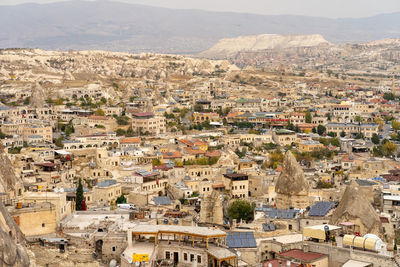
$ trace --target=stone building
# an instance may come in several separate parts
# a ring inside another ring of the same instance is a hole
[[[166,132],[166,122],[164,117],[153,116],[155,114],[147,112],[149,113],[133,113],[132,116],[132,128],[135,133],[141,134],[148,133],[154,135],[162,134]]]

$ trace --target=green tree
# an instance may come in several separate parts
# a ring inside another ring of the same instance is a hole
[[[79,211],[83,209],[83,204],[84,198],[83,191],[83,187],[80,177],[79,180],[78,186],[76,190],[76,210]]]
[[[133,127],[129,127],[126,132],[126,136],[129,137],[131,137],[135,135],[132,128]]]
[[[395,153],[397,149],[397,145],[395,143],[388,141],[383,145],[383,153],[385,156],[389,156],[394,154]]]
[[[326,131],[326,127],[322,125],[318,125],[317,129],[317,133],[320,135],[323,135]]]
[[[153,167],[154,166],[158,166],[162,164],[160,160],[161,159],[153,159],[152,162]]]
[[[25,105],[29,105],[30,103],[30,97],[28,97],[24,99],[24,103],[23,104]]]
[[[293,123],[289,122],[288,123],[286,127],[288,130],[294,131],[295,129],[295,127]]]
[[[383,99],[384,98],[386,100],[394,100],[395,98],[395,96],[391,93],[384,93]]]
[[[203,110],[203,106],[199,104],[195,104],[194,107],[194,111],[197,112],[202,112]]]
[[[312,118],[311,111],[309,110],[307,110],[305,115],[305,119],[306,123],[312,123]]]
[[[334,132],[328,132],[327,135],[332,137],[336,137],[338,135]]]
[[[356,139],[364,139],[364,135],[360,132],[358,133],[357,134],[355,138]]]
[[[330,183],[319,180],[316,187],[318,189],[322,189],[333,188],[333,185]]]
[[[392,128],[397,131],[400,130],[400,122],[396,121],[397,120],[392,120],[392,124],[391,122],[392,126]]]
[[[338,147],[340,147],[340,142],[338,138],[331,138],[329,141],[331,145]]]
[[[346,135],[346,134],[343,129],[342,132],[340,134],[341,137],[345,137]]]
[[[331,121],[331,115],[332,114],[328,113],[326,115],[328,121]]]
[[[101,104],[105,105],[107,103],[107,99],[104,97],[103,96],[100,100]]]
[[[5,139],[6,138],[6,134],[4,134],[0,129],[0,139]]]
[[[355,122],[362,122],[362,119],[360,115],[355,116],[355,120],[354,118]]]
[[[126,131],[124,129],[118,128],[116,131],[116,135],[118,136],[122,136],[126,134]]]
[[[269,157],[269,161],[267,166],[270,168],[274,168],[275,169],[279,164],[283,162],[284,155],[279,148],[274,151],[275,152],[270,153]]]
[[[72,124],[69,124],[65,126],[65,130],[64,131],[67,136],[68,136],[75,132],[75,130]]]
[[[380,139],[378,134],[374,133],[372,136],[371,140],[373,144],[374,143],[376,145],[378,145],[380,143]]]
[[[116,199],[116,203],[119,204],[127,203],[127,199],[126,198],[123,194]]]
[[[382,145],[378,145],[373,147],[373,151],[372,152],[373,156],[377,157],[381,157],[384,156],[383,150],[383,146]]]
[[[55,145],[58,147],[62,148],[64,146],[62,142],[64,139],[64,137],[63,136],[59,137],[59,138],[55,140]]]
[[[117,124],[120,125],[128,125],[129,123],[129,117],[125,116],[120,116],[116,118]]]
[[[243,220],[247,222],[252,221],[254,218],[254,209],[253,205],[249,202],[245,200],[238,199],[233,202],[228,209],[228,216],[230,219]]]
[[[105,116],[105,112],[101,109],[97,109],[94,113],[94,115],[101,116]]]

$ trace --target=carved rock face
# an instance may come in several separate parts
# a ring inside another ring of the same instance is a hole
[[[6,154],[5,154],[3,145],[0,142],[0,192],[7,192],[15,189],[17,184],[22,184],[22,180],[21,179],[16,177],[12,164],[10,160]]]
[[[357,183],[354,181],[349,185],[348,185],[344,193],[339,205],[334,212],[330,221],[330,223],[334,224],[338,224],[345,221],[349,221],[355,223],[360,226],[360,231],[362,235],[368,233],[372,233],[378,235],[382,235],[382,227],[380,219],[378,215],[373,207],[370,202],[360,189]]]
[[[0,203],[0,253],[3,255],[2,258],[4,266],[13,266],[22,267],[29,266],[30,262],[29,257],[25,248],[22,243],[24,243],[22,234],[12,218],[1,202]]]
[[[307,196],[309,191],[309,185],[304,175],[303,169],[298,163],[293,154],[290,151],[286,152],[282,166],[282,171],[278,179],[274,190],[278,193],[291,196],[292,195],[303,196]]]
[[[29,257],[24,246],[24,238],[19,228],[4,206],[2,202],[0,202],[0,254],[4,255],[0,257],[3,261],[0,266],[10,266],[29,266]],[[23,182],[15,176],[14,170],[10,161],[6,154],[4,152],[4,148],[0,142],[0,192],[8,192],[14,189],[18,184]]]

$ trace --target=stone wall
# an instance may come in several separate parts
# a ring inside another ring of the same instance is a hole
[[[346,262],[351,259],[356,260],[372,263],[374,267],[384,267],[395,266],[394,263],[393,258],[376,253],[353,249],[352,248],[352,253],[349,248],[333,247],[328,244],[317,243],[313,242],[304,242],[304,250],[307,251],[320,253],[325,254],[329,256],[329,267],[340,267]]]
[[[278,209],[288,209],[291,207],[295,208],[304,209],[308,206],[309,206],[309,197],[306,195],[294,195],[290,196],[285,194],[277,193],[276,200],[276,204]]]

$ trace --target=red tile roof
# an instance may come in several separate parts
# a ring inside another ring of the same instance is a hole
[[[154,116],[154,114],[150,112],[140,112],[136,113],[132,113],[133,116],[138,117],[147,117]]]
[[[179,139],[178,141],[184,144],[189,147],[202,146],[204,146],[208,144],[208,143],[200,141],[201,140],[191,140],[183,139]]]
[[[217,150],[213,151],[207,151],[205,155],[207,157],[219,157],[221,156],[221,152]]]
[[[172,151],[167,152],[163,152],[162,154],[164,159],[169,159],[182,158],[182,154],[178,151]]]
[[[207,152],[202,151],[204,150],[198,149],[193,149],[189,147],[186,147],[185,150],[185,152],[192,155],[197,155],[204,154]]]
[[[125,138],[121,139],[120,143],[123,144],[137,144],[141,142],[141,139],[139,138]]]

